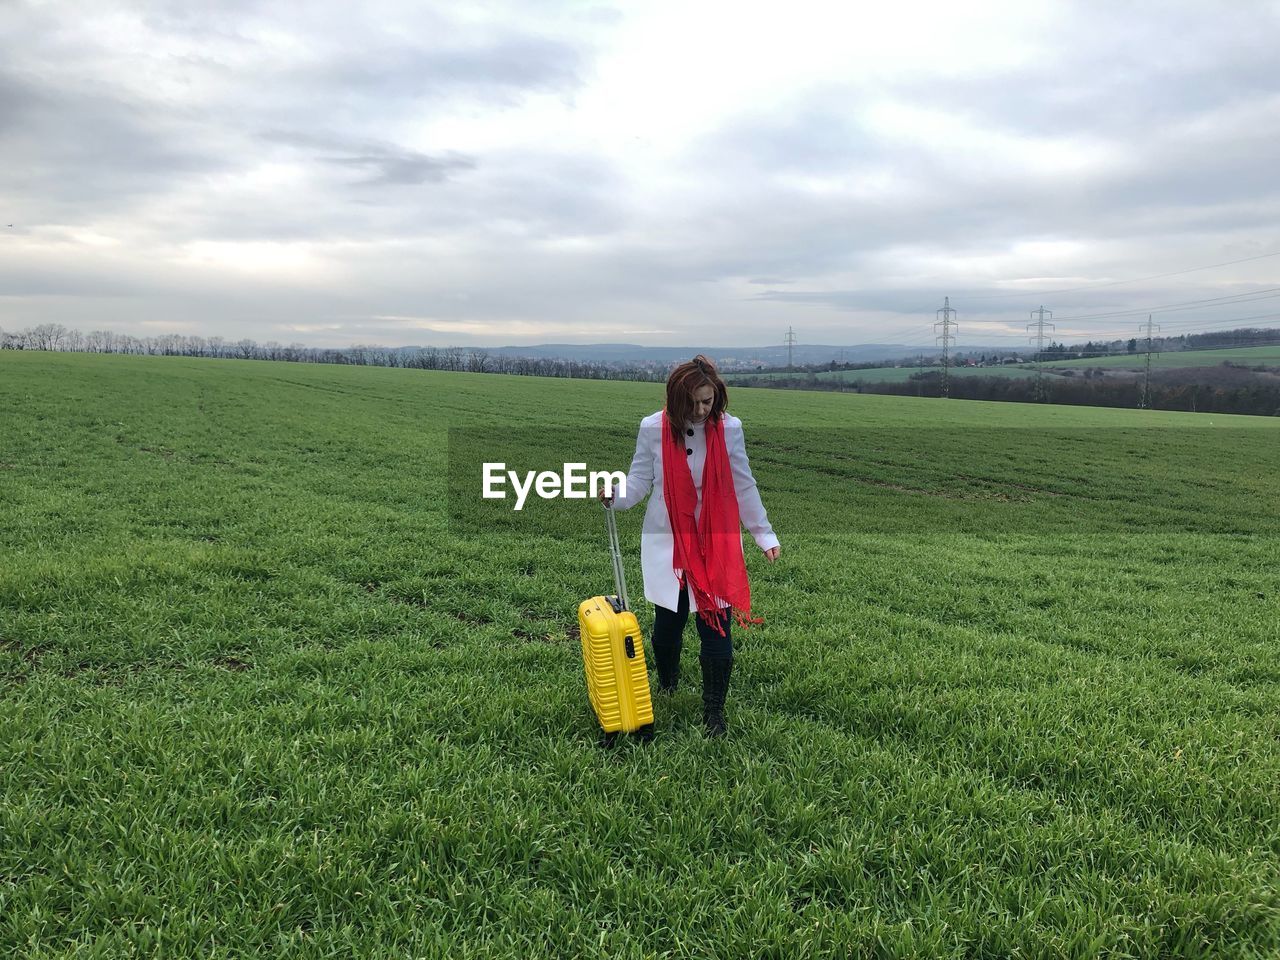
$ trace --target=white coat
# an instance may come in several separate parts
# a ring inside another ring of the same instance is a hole
[[[643,524],[641,557],[645,597],[653,603],[674,611],[678,606],[680,586],[672,565],[674,541],[664,495],[662,445],[662,415],[661,410],[643,419],[638,432],[635,454],[626,478],[626,496],[615,496],[612,509],[626,510],[650,495]],[[722,416],[726,444],[741,521],[762,551],[779,545],[764,508],[747,458],[741,420],[725,412]],[[684,438],[688,463],[698,498],[695,516],[700,515],[703,471],[706,457],[705,424],[686,425]],[[689,610],[698,610],[691,588],[689,589]]]

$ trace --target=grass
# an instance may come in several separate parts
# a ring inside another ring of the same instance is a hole
[[[625,465],[638,419],[659,405],[658,386],[254,362],[0,353],[0,817],[0,952],[15,956],[1013,956],[1270,956],[1280,949],[1280,668],[1277,659],[1276,420],[743,390],[732,395],[784,553],[776,566],[749,552],[754,597],[767,623],[739,637],[727,739],[703,739],[692,630],[679,694],[658,704],[658,740],[599,750],[573,635],[575,604],[610,583],[597,511],[578,503],[521,517],[455,498],[448,454],[468,452],[500,424],[531,459],[576,443]],[[639,595],[639,509],[620,518],[633,594]]]
[[[850,383],[859,382],[867,383],[902,382],[917,373],[941,373],[941,366],[929,366],[905,365],[898,367],[879,367],[850,370],[822,371],[814,374],[818,380],[843,380]],[[984,375],[1016,378],[1034,376],[1034,367],[1027,365],[988,367],[950,367],[950,375]],[[729,382],[746,377],[755,377],[770,380],[808,377],[806,372],[789,373],[733,374]]]
[[[1208,366],[1215,366],[1227,362],[1251,366],[1280,367],[1280,346],[1242,347],[1152,354],[1152,367],[1166,369]],[[1102,357],[1088,360],[1070,360],[1053,362],[1054,367],[1093,367],[1129,369],[1137,370],[1145,368],[1145,351],[1130,355]]]
[[[1248,347],[1152,354],[1152,370],[1218,366],[1226,362],[1249,366],[1264,366],[1280,369],[1280,346]],[[940,367],[923,367],[908,365],[900,367],[885,367],[856,370],[819,372],[817,379],[872,383],[906,381],[911,375],[921,372],[940,372]],[[1136,354],[1044,362],[1045,372],[1099,368],[1115,371],[1145,369],[1146,358],[1145,351]],[[1019,378],[1034,377],[1036,365],[1027,363],[1014,365],[989,367],[951,367],[951,376],[990,376]],[[745,376],[769,379],[782,379],[806,375],[802,373],[763,373],[759,374],[733,374],[730,379],[740,379]]]

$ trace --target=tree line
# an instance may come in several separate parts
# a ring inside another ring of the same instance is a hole
[[[1158,371],[1153,373],[1146,402],[1150,408],[1193,412],[1280,416],[1280,375],[1265,367],[1251,368],[1227,362],[1219,366]],[[1022,378],[970,375],[949,377],[949,396],[958,399],[1136,408],[1142,404],[1143,380],[1140,376],[1124,377],[1094,375],[1096,371],[1084,370],[1080,377],[1045,376],[1040,391],[1034,377]],[[737,380],[738,385],[791,389],[870,393],[938,398],[943,395],[942,371],[928,370],[895,382],[865,382],[821,379],[813,375],[772,379],[748,377]]]
[[[664,382],[668,367],[512,355],[456,346],[399,348],[359,344],[343,348],[319,348],[304,345],[176,334],[140,337],[98,329],[85,334],[52,322],[18,331],[0,330],[0,349],[171,356],[377,366],[446,371],[607,380]],[[1273,370],[1228,362],[1217,366],[1157,371],[1153,374],[1147,404],[1159,409],[1280,416],[1280,378]],[[1034,379],[971,375],[950,377],[949,396],[961,399],[1125,407],[1138,407],[1142,401],[1142,378],[1107,375],[1100,369],[1082,369],[1080,377],[1056,375],[1044,378],[1042,392]],[[778,378],[744,377],[735,381],[742,386],[873,393],[929,397],[942,397],[942,372],[928,368],[897,382],[860,382],[818,378],[813,372]],[[1280,342],[1280,331],[1245,329],[1177,337],[1179,349]],[[888,365],[879,363],[824,365],[820,368],[865,369]]]
[[[359,344],[343,348],[317,348],[298,343],[284,344],[273,341],[262,343],[246,338],[234,340],[178,334],[138,337],[100,329],[85,333],[56,324],[48,323],[17,331],[0,330],[0,349],[191,357],[378,366],[462,372],[590,379],[661,381],[668,375],[665,368],[539,357],[526,357],[456,346],[400,348]]]

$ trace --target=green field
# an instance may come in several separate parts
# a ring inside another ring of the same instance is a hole
[[[881,367],[853,370],[822,371],[814,374],[818,380],[843,380],[847,382],[879,383],[884,382],[901,382],[918,373],[941,373],[941,366],[904,366],[900,367]],[[999,376],[1014,378],[1035,376],[1034,364],[991,367],[950,367],[951,376],[972,375]],[[745,376],[774,380],[806,377],[805,373],[783,373],[735,374],[728,379],[730,383]],[[1052,365],[1046,364],[1046,369]]]
[[[1257,347],[1157,353],[1152,355],[1152,368],[1168,369],[1219,365],[1226,362],[1251,366],[1264,366],[1280,368],[1280,346]],[[1058,361],[1045,366],[1062,367],[1091,367],[1141,369],[1145,368],[1145,352],[1131,355],[1076,360]]]
[[[1216,366],[1226,362],[1250,366],[1266,366],[1280,369],[1280,346],[1259,347],[1159,353],[1152,356],[1152,370]],[[1145,370],[1146,353],[1128,355],[1044,362],[1044,371],[1051,373],[1065,369],[1100,368],[1111,370]],[[913,374],[922,372],[922,368],[914,366],[819,372],[817,379],[872,383],[905,381]],[[951,376],[980,376],[1031,377],[1035,375],[1035,364],[1028,363],[995,367],[951,367]],[[735,374],[730,377],[731,382],[744,376],[758,376],[768,379],[787,379],[805,374],[765,373],[761,374]],[[940,372],[940,367],[924,367],[923,372]]]
[[[610,583],[599,508],[581,502],[521,518],[449,498],[449,444],[496,426],[543,454],[574,435],[624,468],[638,419],[659,406],[662,386],[241,361],[26,353],[0,352],[0,956],[599,957],[1273,957],[1280,953],[1280,503],[1280,419],[757,390],[731,393],[784,554],[772,567],[752,548],[747,559],[762,627],[740,636],[725,739],[702,737],[695,639],[689,629],[681,691],[656,703],[658,738],[601,749],[587,708],[573,611]],[[639,509],[619,518],[637,598]]]

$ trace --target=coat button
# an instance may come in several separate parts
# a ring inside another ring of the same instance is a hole
[[[691,456],[692,455],[694,451],[690,448],[686,448],[686,454]]]
[[[688,428],[690,429],[687,429],[687,434],[688,436],[692,436],[694,435],[694,431],[692,428]]]

